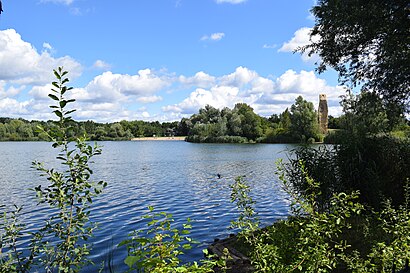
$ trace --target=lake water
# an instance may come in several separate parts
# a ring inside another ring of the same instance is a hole
[[[244,176],[252,187],[252,195],[257,203],[256,208],[264,226],[288,215],[289,200],[275,174],[275,161],[279,158],[286,159],[288,150],[294,147],[290,145],[196,144],[180,141],[131,141],[127,142],[99,142],[103,147],[103,154],[96,157],[92,168],[94,172],[94,180],[103,180],[109,183],[103,194],[96,198],[92,208],[92,220],[99,223],[99,229],[94,233],[92,257],[96,264],[106,261],[111,251],[116,270],[122,271],[126,268],[123,263],[127,250],[115,247],[130,231],[146,228],[146,223],[140,217],[148,211],[147,206],[154,206],[156,211],[164,211],[173,214],[176,225],[182,225],[189,218],[193,219],[191,237],[201,242],[183,258],[188,261],[203,258],[202,250],[216,238],[223,238],[233,231],[228,229],[230,223],[237,215],[235,206],[230,203],[230,185],[237,176]],[[28,230],[35,230],[47,216],[49,209],[37,207],[34,192],[27,190],[44,183],[44,178],[40,177],[37,171],[31,168],[31,162],[35,160],[45,162],[46,166],[57,166],[54,158],[57,151],[51,147],[51,143],[41,142],[0,142],[0,205],[10,206],[10,204],[24,205],[23,220],[28,224]],[[6,208],[0,206],[0,212]],[[222,175],[219,180],[217,174]]]

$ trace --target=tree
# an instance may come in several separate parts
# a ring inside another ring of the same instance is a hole
[[[322,73],[328,66],[333,68],[339,73],[339,77],[342,83],[349,83],[353,86],[362,85],[362,91],[375,92],[383,99],[384,104],[388,106],[390,119],[394,116],[398,116],[409,109],[410,63],[410,8],[408,0],[383,1],[379,0],[319,0],[317,5],[313,7],[312,11],[316,19],[311,35],[311,44],[299,49],[310,54],[317,53],[322,58],[317,70]]]
[[[289,131],[291,126],[291,122],[290,115],[288,108],[286,108],[284,112],[280,114],[280,127],[284,129],[284,131]]]
[[[240,117],[241,122],[242,134],[242,135],[250,140],[255,140],[262,135],[261,121],[259,116],[255,113],[254,112],[252,107],[244,103],[237,103],[234,108],[234,112],[237,112]]]
[[[329,115],[328,118],[329,122],[328,120],[328,128],[331,129],[340,129],[340,125],[342,117],[334,117],[331,115]]]
[[[192,128],[193,126],[191,120],[186,118],[182,118],[180,122],[178,123],[177,130],[177,135],[183,136],[187,136]]]
[[[199,115],[201,118],[201,122],[204,123],[216,123],[220,117],[220,113],[219,109],[212,107],[214,106],[206,105],[205,107],[200,109],[199,111]]]
[[[4,124],[0,123],[0,140],[5,139],[6,137],[6,128]]]
[[[237,136],[241,136],[243,134],[241,126],[241,120],[240,116],[237,112],[233,112],[230,117],[229,122],[229,135]]]
[[[381,100],[375,93],[363,93],[357,96],[352,95],[343,97],[345,98],[342,100],[343,110],[345,114],[343,120],[345,129],[360,136],[375,135],[378,133],[388,131],[388,122],[386,109]]]
[[[314,109],[313,103],[308,101],[304,100],[302,96],[296,97],[295,103],[291,106],[290,113],[290,117],[291,123],[290,128],[293,135],[298,139],[302,141],[306,141],[310,138],[317,138],[318,132],[317,115]]]

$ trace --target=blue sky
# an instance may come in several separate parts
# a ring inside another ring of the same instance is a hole
[[[339,115],[341,110],[338,103],[340,95],[344,94],[343,88],[337,85],[337,75],[331,71],[318,75],[314,72],[315,62],[320,58],[291,53],[296,47],[309,42],[308,32],[314,23],[309,11],[314,2],[309,0],[289,0],[283,1],[261,0],[129,0],[115,1],[93,0],[2,0],[4,13],[0,15],[0,116],[17,117],[28,119],[51,119],[47,96],[53,76],[52,69],[60,65],[70,71],[71,85],[75,87],[72,96],[76,98],[76,119],[106,122],[137,119],[167,121],[178,120],[197,112],[199,108],[209,104],[217,108],[230,107],[239,102],[249,103],[259,114],[266,116],[284,111],[300,95],[317,104],[319,93],[327,93],[331,114]]]

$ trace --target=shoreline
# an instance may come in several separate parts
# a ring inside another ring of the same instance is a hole
[[[132,138],[131,141],[185,141],[185,138],[187,137],[183,137],[177,136],[179,137],[148,137]]]

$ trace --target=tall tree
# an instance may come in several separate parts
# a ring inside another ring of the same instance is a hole
[[[315,17],[315,25],[311,33],[311,44],[299,49],[310,54],[317,53],[322,58],[318,68],[318,72],[323,72],[329,66],[335,69],[338,73],[342,83],[349,83],[353,86],[360,85],[363,91],[369,91],[374,92],[383,98],[385,104],[389,106],[390,114],[396,116],[409,109],[410,81],[410,9],[409,0],[318,0],[317,5],[313,7],[312,11]]]
[[[301,140],[307,140],[310,138],[317,138],[318,134],[318,130],[317,115],[314,109],[313,103],[308,101],[304,100],[302,96],[296,97],[295,103],[291,106],[290,111],[290,117],[291,123],[290,128],[293,135],[297,138]]]
[[[255,140],[262,135],[261,120],[259,116],[255,113],[254,114],[253,108],[245,103],[237,103],[235,106],[233,111],[238,113],[240,117],[241,123],[242,135],[250,140]]]

